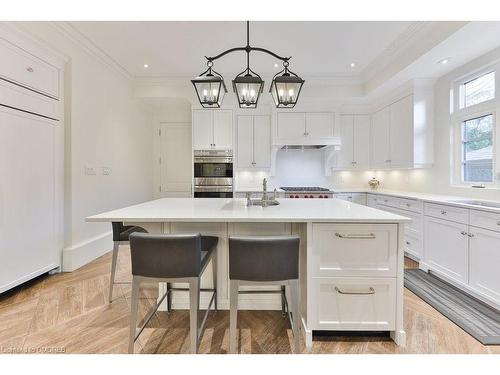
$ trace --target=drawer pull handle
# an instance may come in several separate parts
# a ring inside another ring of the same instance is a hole
[[[472,237],[476,236],[472,233],[468,233],[468,236],[472,238]]]
[[[410,203],[406,203],[407,208],[408,207],[411,207],[411,204]]]
[[[466,235],[469,234],[465,231],[461,231],[461,235]]]
[[[500,226],[500,221],[499,222],[498,220],[497,225]]]
[[[31,73],[35,71],[34,70],[32,67],[27,67],[26,70]]]
[[[448,213],[444,210],[441,210],[441,214],[444,215]]]
[[[375,239],[376,237],[377,236],[373,233],[367,234],[343,234],[336,232],[335,235],[336,236],[340,238],[347,239]]]
[[[408,245],[411,245],[410,241],[406,241],[407,246]]]
[[[373,287],[370,287],[368,291],[346,291],[342,290],[337,287],[335,287],[335,289],[339,294],[356,295],[370,295],[375,294],[375,291]]]

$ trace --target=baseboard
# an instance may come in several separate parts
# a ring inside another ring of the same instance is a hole
[[[62,272],[71,272],[85,265],[104,254],[112,249],[112,232],[110,231],[63,249],[63,257]]]

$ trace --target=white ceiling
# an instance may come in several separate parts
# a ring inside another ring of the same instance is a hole
[[[167,77],[191,77],[205,70],[205,55],[215,55],[229,48],[246,45],[246,35],[245,22],[71,22],[71,26],[134,77],[158,76]],[[303,77],[361,77],[363,72],[390,47],[393,42],[411,28],[413,22],[250,22],[250,45],[269,49],[280,55],[293,56],[290,68]],[[256,52],[251,54],[251,68],[267,78],[281,69],[281,62],[270,56]],[[245,56],[243,52],[226,55],[215,63],[215,69],[224,75],[239,73],[245,66]],[[275,62],[279,62],[279,68],[274,67]],[[147,70],[143,67],[146,63],[150,66]],[[357,65],[353,68],[349,65],[353,62]]]

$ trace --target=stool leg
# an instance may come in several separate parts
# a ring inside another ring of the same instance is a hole
[[[119,246],[119,241],[114,241],[112,257],[112,261],[110,278],[109,295],[109,303],[113,302],[112,301],[113,289],[115,278],[116,269],[117,261]]]
[[[215,253],[212,259],[212,266],[213,286],[214,291],[215,289],[214,304],[214,310],[217,311],[217,254]]]
[[[285,292],[286,292],[286,288],[283,284],[283,286],[281,286],[281,293],[282,311],[282,315],[285,316],[286,316],[286,305],[285,301],[286,297]]]
[[[168,293],[167,298],[166,296],[167,302],[167,310],[170,312],[172,309],[172,305],[173,291],[170,290],[172,286],[172,283],[166,283],[166,289]]]
[[[298,355],[301,351],[300,346],[300,322],[299,301],[300,297],[299,292],[298,279],[289,281],[291,301],[291,311],[293,320],[292,324],[292,328],[294,339],[294,353]]]
[[[134,352],[134,345],[136,330],[137,319],[139,299],[139,287],[140,283],[137,279],[133,278],[132,285],[132,289],[131,312],[130,321],[129,342],[128,353],[133,354]]]
[[[190,331],[191,353],[196,355],[198,348],[198,312],[199,308],[200,286],[200,278],[192,278],[189,282],[190,308]]]
[[[230,354],[237,354],[237,318],[238,302],[239,280],[230,280],[230,325],[229,338]]]

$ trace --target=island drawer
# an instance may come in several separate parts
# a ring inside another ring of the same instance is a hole
[[[308,323],[313,330],[394,330],[396,313],[396,278],[312,278],[312,295]]]
[[[398,239],[397,224],[331,224],[315,223],[313,227],[313,246],[311,254],[311,276],[321,277],[342,276],[368,276],[387,277],[396,275]]]
[[[468,224],[469,218],[469,210],[465,208],[431,203],[425,203],[425,215],[439,218],[464,224]]]

